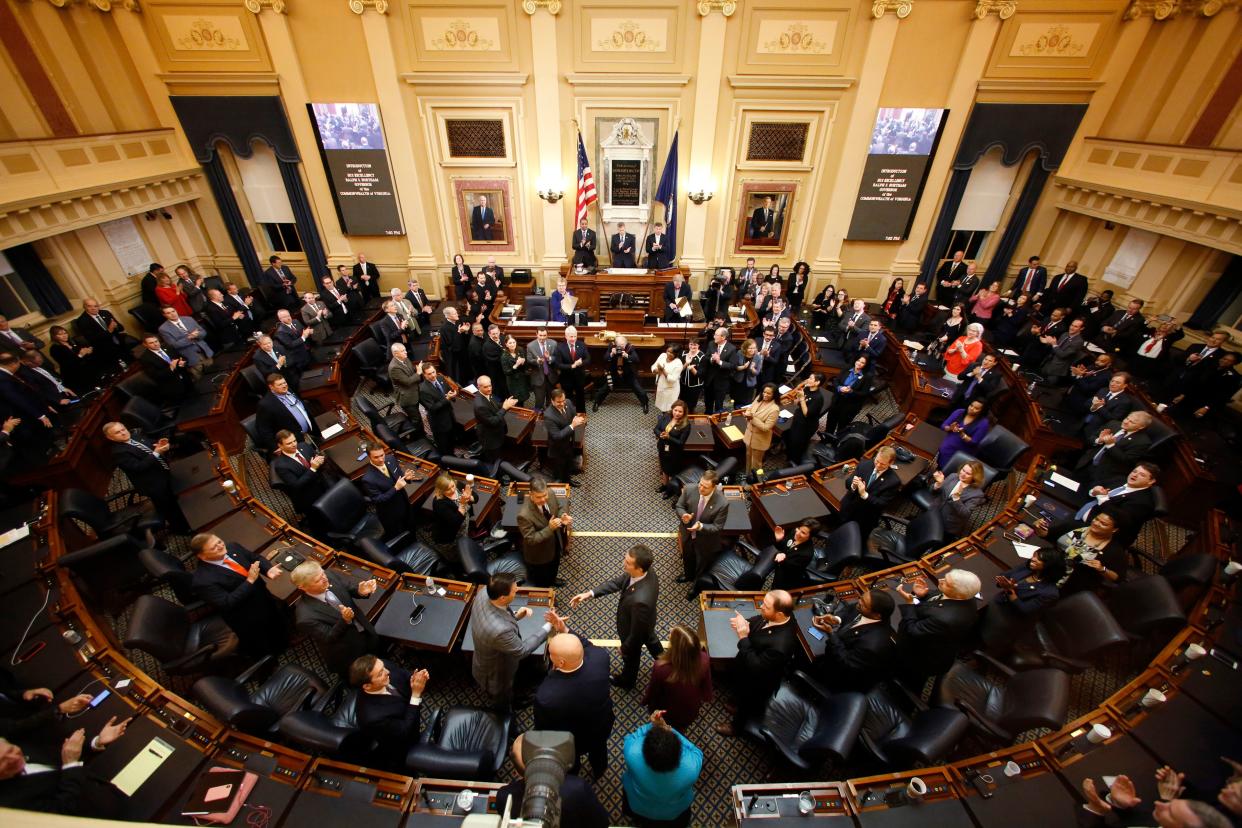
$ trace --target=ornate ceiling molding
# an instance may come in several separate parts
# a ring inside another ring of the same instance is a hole
[[[544,8],[553,16],[557,15],[562,8],[562,4],[561,0],[523,0],[522,5],[523,10],[529,15],[534,15],[539,8]]]
[[[62,9],[75,5],[84,4],[104,13],[110,12],[117,6],[125,10],[133,12],[142,12],[139,0],[46,0],[50,5]]]
[[[1013,16],[1017,9],[1017,0],[978,0],[973,14],[976,19],[982,20],[990,13],[995,12],[1000,20],[1006,20]]]
[[[913,0],[875,0],[872,5],[872,15],[876,20],[883,18],[888,11],[892,11],[898,19],[904,19],[912,13],[914,4]]]
[[[699,0],[697,7],[698,13],[703,17],[710,15],[712,11],[720,11],[723,16],[727,18],[731,16],[736,12],[738,4],[736,0]]]
[[[245,0],[244,5],[246,9],[254,14],[258,15],[266,8],[277,14],[285,14],[287,7],[285,0]]]
[[[387,0],[349,0],[348,6],[351,11],[358,15],[362,15],[368,7],[373,8],[375,12],[381,15],[385,15],[388,9],[388,4]]]
[[[1207,18],[1211,18],[1227,7],[1238,7],[1238,0],[1132,0],[1122,17],[1127,20],[1136,20],[1149,13],[1155,21],[1162,21],[1174,18],[1183,13]]]

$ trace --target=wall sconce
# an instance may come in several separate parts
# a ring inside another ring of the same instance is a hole
[[[694,204],[699,205],[711,200],[713,197],[714,193],[703,189],[699,189],[701,190],[688,192],[687,196]]]
[[[563,198],[564,193],[558,190],[554,190],[550,188],[544,189],[537,190],[538,197],[553,205]]]

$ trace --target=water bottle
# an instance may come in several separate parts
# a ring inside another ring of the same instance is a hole
[[[436,591],[436,585],[432,576],[428,575],[425,580],[426,591],[428,595],[433,595]]]
[[[342,428],[347,428],[349,422],[347,413],[344,410],[342,406],[338,405],[337,408],[337,413],[339,422]]]
[[[732,425],[733,421],[733,413],[734,405],[732,400],[728,398],[725,399],[724,404],[727,412],[726,421],[726,426]]]

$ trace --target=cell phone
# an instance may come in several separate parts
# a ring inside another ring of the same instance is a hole
[[[819,629],[813,626],[807,628],[807,632],[813,637],[817,640],[821,641],[825,639],[825,633]]]
[[[105,689],[92,698],[88,705],[91,709],[95,708],[111,695],[111,690]]]

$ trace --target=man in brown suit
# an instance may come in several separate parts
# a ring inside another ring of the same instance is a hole
[[[406,347],[399,343],[392,345],[392,358],[388,367],[389,378],[392,384],[395,401],[415,424],[421,426],[422,419],[419,409],[419,391],[422,378],[422,363],[415,364],[409,359]]]
[[[721,535],[727,518],[728,502],[717,488],[718,477],[715,470],[705,470],[696,489],[684,488],[675,508],[680,521],[678,529],[683,568],[683,575],[676,580],[680,583],[695,582],[713,565],[721,547]],[[697,594],[693,585],[686,597],[691,599]]]
[[[564,581],[557,578],[560,559],[565,547],[566,534],[573,521],[572,517],[565,511],[556,495],[548,490],[546,481],[536,480],[531,483],[529,494],[518,512],[517,524],[523,540],[523,555],[527,568],[527,580],[529,585],[541,587],[564,586]]]

